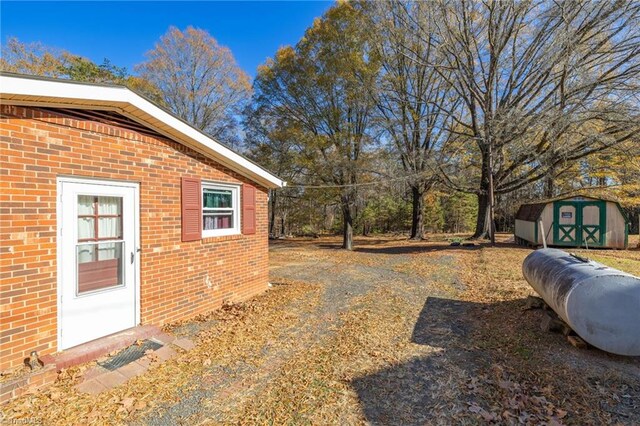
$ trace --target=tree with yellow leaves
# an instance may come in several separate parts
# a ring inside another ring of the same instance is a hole
[[[170,28],[147,54],[147,60],[136,67],[142,79],[150,83],[154,96],[160,97],[165,105],[174,113],[186,121],[222,142],[233,145],[239,141],[237,117],[245,106],[251,95],[251,87],[249,78],[237,64],[230,50],[226,47],[219,45],[215,39],[204,30],[189,27],[182,31],[174,26]]]
[[[323,192],[334,196],[341,209],[343,224],[343,249],[353,249],[353,230],[359,184],[363,177],[363,165],[367,156],[367,147],[374,143],[371,136],[373,103],[369,91],[375,84],[375,78],[378,66],[375,56],[368,47],[366,29],[362,25],[361,13],[351,3],[341,2],[327,11],[323,17],[315,20],[313,25],[295,47],[290,46],[279,49],[274,59],[259,69],[255,84],[256,95],[254,101],[261,116],[258,120],[271,120],[298,130],[296,142],[299,165],[308,184],[328,186]]]

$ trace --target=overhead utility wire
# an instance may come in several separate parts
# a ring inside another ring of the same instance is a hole
[[[394,178],[383,179],[370,182],[366,182],[353,184],[333,185],[309,185],[297,183],[287,184],[283,189],[289,188],[310,189],[324,189],[337,188],[356,187],[376,185],[387,182],[392,182],[408,180],[428,173],[430,173],[426,171],[410,175]]]

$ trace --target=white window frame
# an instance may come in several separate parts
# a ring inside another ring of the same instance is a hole
[[[233,228],[205,230],[204,227],[205,220],[204,222],[205,207],[203,202],[202,209],[202,238],[216,237],[220,236],[237,235],[241,234],[240,199],[240,185],[226,184],[216,182],[202,181],[201,186],[201,196],[203,201],[205,189],[231,190],[232,196],[233,227]]]

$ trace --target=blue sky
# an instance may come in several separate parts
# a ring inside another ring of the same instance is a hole
[[[221,44],[230,48],[239,64],[250,76],[255,76],[257,66],[273,55],[280,46],[296,43],[312,23],[314,18],[321,15],[333,2],[320,1],[242,2],[218,2],[210,1],[188,2],[152,1],[140,2],[56,2],[2,1],[0,7],[0,31],[3,45],[9,37],[16,37],[23,42],[41,42],[46,45],[66,50],[100,63],[107,57],[114,65],[126,67],[132,73],[134,65],[143,61],[145,52],[151,49],[163,33],[172,25],[182,29],[190,25],[206,30]]]

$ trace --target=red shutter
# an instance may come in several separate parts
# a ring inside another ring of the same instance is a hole
[[[201,182],[199,178],[183,177],[182,180],[182,241],[193,241],[201,239],[202,231],[202,203]]]
[[[242,194],[242,214],[243,234],[256,234],[256,188],[248,184],[244,184]]]

